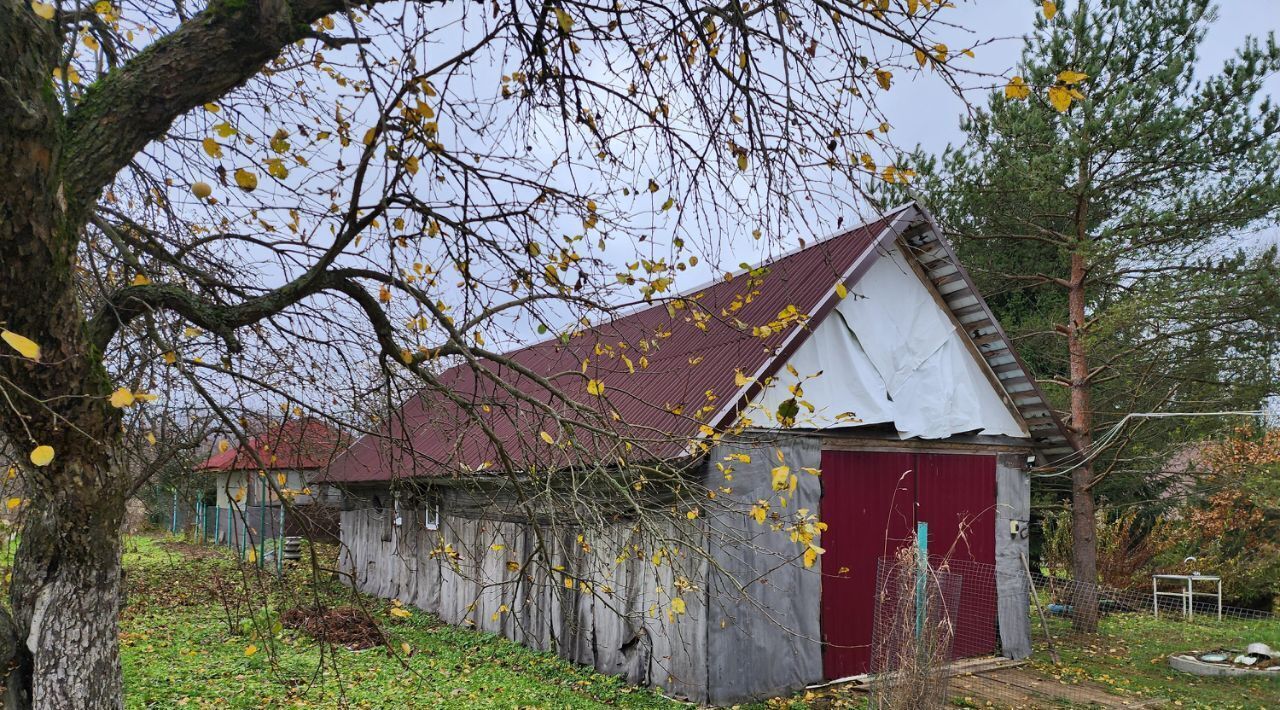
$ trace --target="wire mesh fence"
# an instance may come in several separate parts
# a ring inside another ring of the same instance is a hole
[[[950,696],[946,667],[953,656],[962,586],[959,576],[933,568],[915,549],[903,549],[893,558],[883,558],[878,566],[872,639],[872,671],[879,681],[872,686],[871,707],[886,710],[944,706]]]
[[[1220,579],[1211,575],[1157,575],[1149,588],[1117,589],[1041,572],[1020,559],[1016,575],[1011,567],[931,557],[927,566],[910,549],[880,562],[873,634],[871,708],[948,707],[1026,708],[1086,706],[1111,707],[1152,707],[1189,700],[1211,707],[1248,700],[1264,707],[1280,706],[1280,622],[1269,612],[1225,605]]]

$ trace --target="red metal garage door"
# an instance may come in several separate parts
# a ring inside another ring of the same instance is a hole
[[[821,518],[829,527],[822,537],[824,577],[822,591],[821,614],[824,642],[824,675],[831,680],[870,671],[875,586],[878,560],[891,555],[911,541],[917,521],[929,522],[929,552],[950,555],[957,572],[965,575],[964,600],[958,620],[956,657],[985,654],[995,647],[995,586],[988,567],[963,567],[966,561],[994,565],[995,458],[991,456],[889,452],[823,451],[823,488]]]

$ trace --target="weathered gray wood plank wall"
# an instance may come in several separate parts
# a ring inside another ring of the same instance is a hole
[[[706,561],[675,542],[662,545],[655,540],[680,541],[691,532],[674,528],[637,530],[634,525],[620,524],[593,531],[562,529],[449,515],[447,502],[437,530],[427,530],[417,515],[402,514],[401,525],[393,525],[391,509],[366,508],[342,512],[342,568],[361,592],[399,600],[437,614],[446,622],[491,632],[640,684],[662,688],[675,695],[701,701],[707,699],[706,642]],[[683,601],[683,613],[675,612],[672,601],[677,597]],[[666,550],[656,566],[652,556],[658,548]],[[591,548],[586,553],[577,535]]]

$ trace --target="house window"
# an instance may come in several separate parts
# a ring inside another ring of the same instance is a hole
[[[434,496],[428,496],[423,504],[422,513],[423,527],[428,530],[438,530],[440,522],[440,507],[438,499]]]
[[[372,504],[382,528],[380,538],[382,542],[390,542],[392,538],[392,531],[393,527],[386,513],[384,501],[379,495],[375,494],[372,499]]]

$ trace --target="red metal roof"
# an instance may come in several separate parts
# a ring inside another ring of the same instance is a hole
[[[349,442],[349,438],[320,421],[307,418],[271,424],[261,434],[251,437],[247,446],[237,445],[217,453],[195,467],[195,471],[274,470],[296,470],[324,468]]]
[[[726,426],[769,374],[786,360],[836,302],[835,285],[855,282],[873,247],[904,229],[900,216],[917,212],[902,209],[749,271],[666,303],[653,306],[576,333],[565,342],[550,339],[507,354],[510,363],[480,361],[481,370],[463,363],[441,373],[438,384],[412,397],[379,432],[364,436],[331,463],[326,480],[356,483],[426,475],[455,475],[491,466],[525,470],[617,461],[663,460],[684,456],[704,425]],[[588,393],[588,379],[604,382],[603,398]],[[780,316],[791,306],[800,316],[779,327]],[[740,387],[737,372],[758,380]],[[564,394],[558,398],[538,378]],[[755,329],[772,324],[767,333]]]

